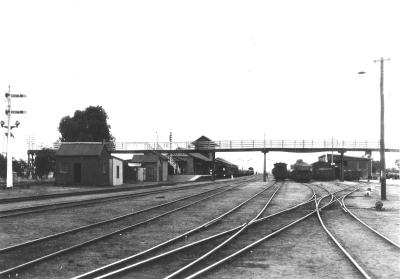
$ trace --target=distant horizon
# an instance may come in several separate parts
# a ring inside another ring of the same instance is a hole
[[[178,142],[191,140],[203,134],[214,140],[310,139],[319,140],[324,139],[380,141],[380,64],[373,61],[382,58],[391,58],[384,65],[385,129],[386,147],[399,148],[400,90],[400,41],[397,36],[400,20],[397,1],[350,1],[340,0],[330,3],[313,0],[297,1],[214,1],[206,0],[199,2],[177,0],[165,1],[71,1],[67,2],[44,0],[34,1],[20,0],[0,2],[0,35],[4,42],[0,47],[0,90],[6,92],[10,83],[12,94],[26,94],[27,98],[13,99],[12,109],[28,111],[26,115],[13,115],[10,122],[20,121],[20,126],[12,131],[15,137],[11,145],[14,157],[25,157],[28,139],[33,136],[37,144],[51,144],[59,138],[58,126],[61,118],[88,107],[101,105],[107,113],[112,135],[120,142],[135,141],[168,142],[169,132],[173,132],[173,140]],[[246,161],[251,160],[259,166],[260,154],[230,154],[229,158]],[[387,163],[392,164],[393,159],[400,154],[388,154]],[[1,150],[5,151],[5,134]],[[287,160],[295,160],[296,155],[291,155]],[[270,160],[280,159],[270,154]]]

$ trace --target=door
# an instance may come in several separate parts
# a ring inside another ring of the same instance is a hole
[[[81,182],[81,163],[74,163],[74,183],[76,184],[80,184]]]

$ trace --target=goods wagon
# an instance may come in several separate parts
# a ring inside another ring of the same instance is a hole
[[[274,175],[276,181],[277,180],[284,180],[288,178],[287,164],[285,163],[276,163],[275,162],[274,167],[272,170],[272,174]]]
[[[312,177],[311,166],[310,164],[306,163],[301,159],[298,159],[294,165],[292,165],[292,170],[290,173],[290,178],[296,181],[302,182],[306,182],[310,181]]]

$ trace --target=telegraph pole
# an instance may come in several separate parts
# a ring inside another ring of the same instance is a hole
[[[381,104],[380,123],[380,156],[381,174],[381,178],[380,176],[381,182],[381,200],[386,200],[386,175],[385,152],[384,129],[384,61],[390,61],[390,59],[387,59],[381,58],[378,60],[374,60],[374,64],[376,62],[380,62],[380,100]]]
[[[7,133],[6,134],[7,138],[6,145],[7,169],[6,180],[6,187],[8,188],[12,188],[13,186],[13,182],[12,159],[12,155],[10,151],[9,144],[10,146],[10,136],[13,137],[15,136],[11,133],[12,128],[17,128],[20,124],[19,120],[15,122],[15,125],[10,125],[11,115],[12,114],[22,114],[26,113],[26,111],[18,110],[11,110],[11,98],[14,97],[26,97],[26,95],[24,94],[11,94],[11,87],[9,84],[8,88],[8,92],[4,93],[7,100],[7,108],[5,112],[7,116],[7,125],[5,125],[4,121],[1,121],[1,127],[7,129]]]

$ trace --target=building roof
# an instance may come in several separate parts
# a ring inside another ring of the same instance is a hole
[[[201,141],[201,142],[208,141],[213,141],[211,139],[203,135],[202,136],[198,138],[198,139],[193,142],[193,143]]]
[[[99,156],[102,154],[104,147],[105,149],[105,144],[100,142],[70,142],[66,143],[62,143],[56,153],[56,156]]]
[[[196,146],[198,148],[206,148],[218,146],[218,144],[217,144],[213,141],[207,137],[203,135],[196,140],[191,143]]]
[[[223,164],[229,166],[238,167],[238,165],[236,165],[232,163],[231,163],[228,161],[222,158],[216,158],[215,161]]]
[[[133,155],[132,159],[130,160],[129,161],[129,162],[134,163],[155,163],[157,162],[159,158],[166,161],[167,159],[166,157],[160,154],[150,153],[146,153],[148,154],[140,155]]]
[[[190,156],[197,159],[208,162],[210,162],[213,160],[199,153],[189,153],[189,157]]]

